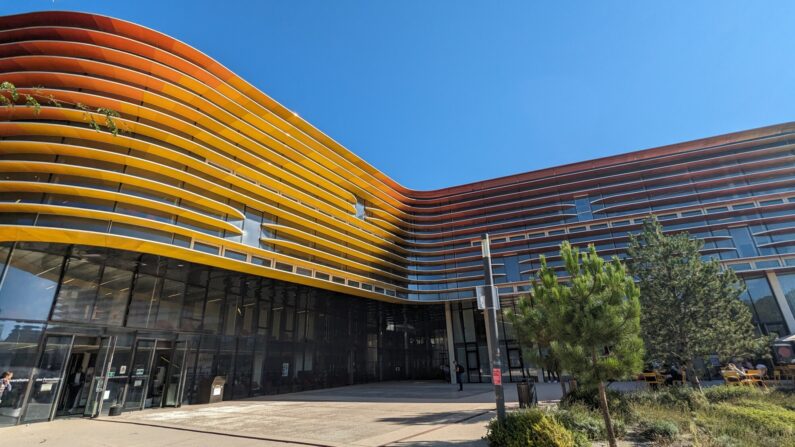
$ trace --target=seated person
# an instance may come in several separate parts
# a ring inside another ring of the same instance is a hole
[[[672,364],[666,373],[665,378],[666,376],[665,385],[671,385],[676,382],[682,382],[682,376],[680,368],[676,364]]]
[[[738,367],[733,363],[729,363],[727,366],[727,370],[730,371],[737,373],[738,375],[741,379],[745,379],[746,378],[746,374],[744,370]]]
[[[767,370],[768,368],[766,364],[760,362],[759,364],[758,362],[755,369],[759,370],[761,373],[762,377],[768,376],[767,375]]]

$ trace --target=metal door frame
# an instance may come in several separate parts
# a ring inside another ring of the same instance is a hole
[[[95,418],[101,414],[104,401],[104,394],[107,388],[108,380],[108,374],[110,370],[118,339],[117,335],[103,335],[98,337],[100,339],[99,344],[99,351],[97,361],[100,362],[99,355],[102,349],[102,341],[107,338],[108,342],[107,351],[105,355],[104,364],[100,370],[101,376],[94,375],[94,380],[100,379],[99,387],[94,387],[94,383],[91,384],[88,401],[93,400],[96,404],[96,411],[87,417]],[[87,416],[84,410],[83,416]]]
[[[189,348],[189,340],[176,340],[176,334],[171,337],[165,337],[149,334],[140,337],[136,336],[133,342],[133,347],[130,358],[131,366],[128,378],[128,383],[125,389],[122,401],[122,405],[126,404],[129,386],[133,371],[132,364],[138,351],[140,341],[153,341],[152,351],[149,355],[148,364],[146,390],[139,406],[130,410],[144,410],[146,400],[149,396],[149,389],[155,364],[155,356],[158,349],[158,345],[166,343],[171,343],[173,347],[170,348],[171,360],[166,371],[166,379],[168,379],[172,371],[174,358],[179,344],[184,342],[185,348],[182,357],[182,370],[178,381],[176,394],[177,404],[174,408],[181,406],[186,378],[186,373],[185,362]],[[161,399],[160,404],[155,408],[164,408],[163,403],[165,399]],[[168,381],[165,386],[168,387]],[[164,396],[166,390],[164,387]]]
[[[35,380],[36,374],[40,368],[41,362],[44,356],[47,344],[47,340],[51,337],[70,337],[69,346],[65,357],[65,361],[60,373],[58,385],[58,389],[51,405],[48,417],[46,421],[50,422],[54,419],[55,413],[63,391],[63,384],[65,377],[68,362],[71,356],[72,351],[76,334],[67,334],[55,332],[51,333],[45,332],[39,347],[39,352],[36,358],[36,362],[32,372],[24,398],[22,406],[23,410],[18,420],[18,424],[23,423],[29,423],[25,421],[27,415],[30,396],[35,385]]]
[[[173,406],[168,406],[164,405],[165,399],[162,399],[159,408],[170,407],[177,408],[181,406],[186,378],[186,366],[185,364],[187,357],[189,345],[189,340],[174,340],[171,355],[171,361],[166,372],[166,376],[169,380],[172,374],[172,370],[174,366],[176,354],[180,344],[184,344],[184,349],[180,364],[180,371],[175,396],[176,404]],[[170,381],[168,381],[164,390],[164,395],[167,393],[168,389],[171,385]]]
[[[141,400],[140,406],[138,406],[137,410],[143,410],[148,395],[149,383],[151,380],[151,371],[158,340],[156,337],[138,337],[136,334],[130,356],[130,370],[128,376],[128,382],[125,388],[124,395],[122,401],[122,406],[126,405],[129,388],[129,384],[131,383],[134,370],[134,361],[139,349],[139,343],[142,341],[153,341],[152,351],[149,355],[148,363],[146,389]],[[135,408],[130,409],[135,411]]]

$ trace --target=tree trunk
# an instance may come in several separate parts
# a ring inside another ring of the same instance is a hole
[[[606,387],[604,382],[599,381],[599,393],[600,407],[603,417],[605,424],[609,445],[611,447],[617,447],[617,443],[609,411],[607,398],[606,393]]]
[[[698,377],[693,366],[693,362],[692,358],[687,360],[687,368],[686,372],[692,387],[701,392],[702,388]]]

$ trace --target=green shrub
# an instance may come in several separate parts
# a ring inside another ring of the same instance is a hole
[[[556,419],[568,429],[576,433],[581,433],[586,436],[588,440],[601,440],[606,439],[603,419],[588,408],[581,404],[575,404],[563,409],[559,409],[555,414]]]
[[[537,447],[575,447],[574,438],[571,432],[553,418],[545,415],[541,420],[532,426],[532,432],[528,434],[528,446]]]
[[[539,409],[532,409],[511,412],[506,415],[505,423],[501,424],[496,418],[489,422],[486,438],[490,446],[497,447],[574,447],[582,444],[575,444],[575,438],[570,431],[549,414]]]
[[[777,405],[764,402],[753,402],[743,401],[738,403],[723,403],[715,404],[712,408],[712,414],[707,415],[712,419],[722,422],[726,433],[731,435],[734,431],[741,430],[756,432],[759,436],[790,436],[795,434],[795,412],[789,411]]]
[[[711,403],[730,402],[757,397],[762,393],[759,389],[745,386],[716,386],[705,389],[703,393],[705,398]]]
[[[655,390],[647,390],[625,394],[624,400],[636,406],[660,405],[666,407],[681,409],[692,411],[705,407],[708,403],[703,394],[693,388],[686,386],[673,386]]]
[[[655,442],[670,442],[678,438],[679,434],[678,426],[673,422],[665,420],[658,420],[654,421],[645,421],[640,424],[641,431],[639,433],[641,437],[647,440]]]
[[[591,409],[582,404],[578,403],[565,408],[558,409],[554,414],[556,419],[569,430],[575,433],[580,433],[590,440],[607,440],[607,435],[603,417],[599,409]],[[616,437],[621,438],[626,435],[626,427],[623,420],[613,417],[613,426]]]
[[[722,435],[717,438],[711,441],[718,447],[743,447],[741,442],[738,441],[734,438],[730,436],[726,435]]]
[[[598,390],[594,388],[589,388],[581,387],[576,390],[564,396],[560,403],[561,408],[567,408],[573,405],[581,404],[593,410],[599,410],[600,406],[598,394]],[[608,408],[613,416],[622,417],[629,415],[631,411],[627,394],[615,390],[607,389]]]

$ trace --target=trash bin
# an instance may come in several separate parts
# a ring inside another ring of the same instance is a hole
[[[522,381],[517,383],[517,391],[519,404],[520,408],[527,408],[531,407],[534,403],[533,395],[534,393],[534,384],[527,381]]]
[[[223,401],[224,389],[226,382],[226,376],[215,376],[212,380],[206,379],[200,383],[198,393],[197,403],[214,403]]]

